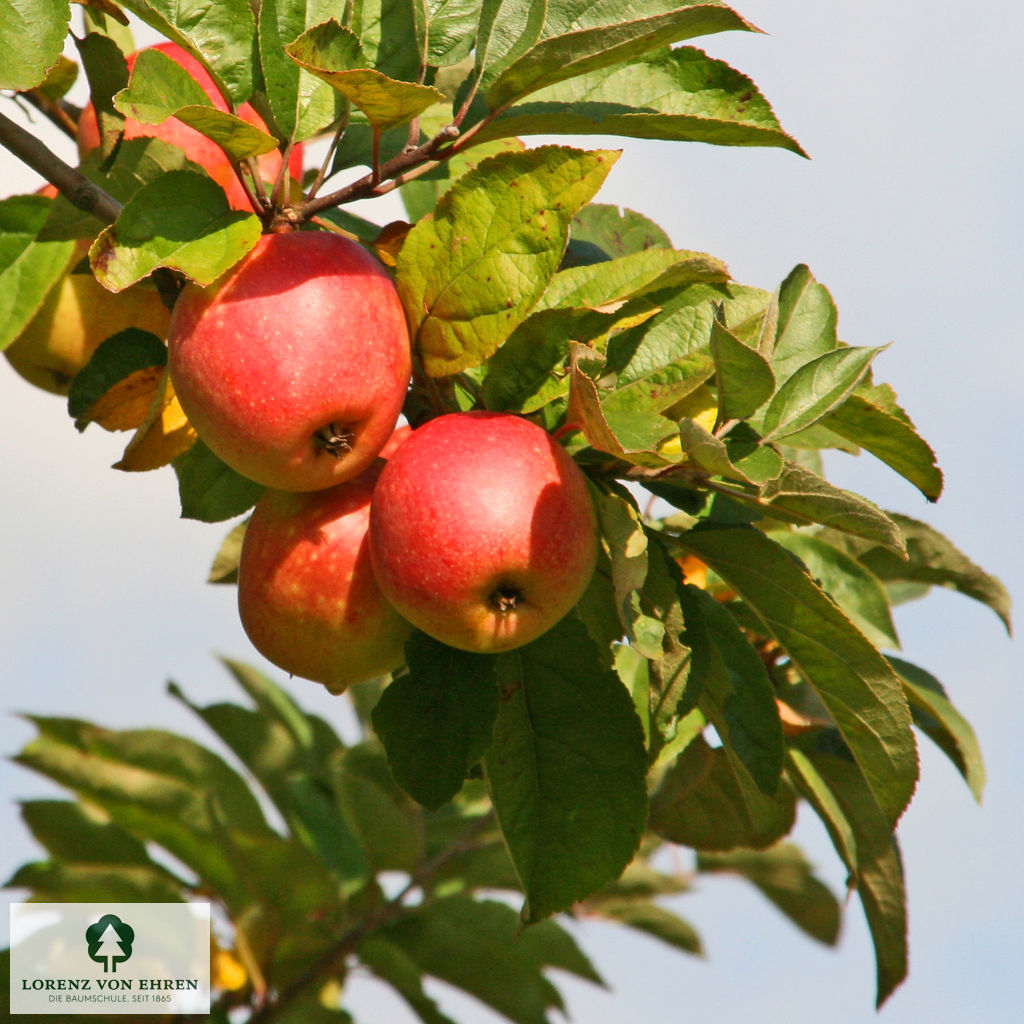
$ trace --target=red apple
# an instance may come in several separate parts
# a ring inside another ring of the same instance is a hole
[[[412,628],[382,596],[370,564],[367,535],[371,497],[382,461],[356,478],[329,489],[299,494],[268,489],[257,502],[244,536],[238,572],[238,604],[243,627],[256,649],[275,665],[295,675],[323,683],[337,694],[352,684],[382,675],[404,662],[404,644]]]
[[[370,550],[380,589],[396,609],[417,627],[448,645],[470,651],[496,652],[524,645],[549,629],[574,606],[591,580],[597,556],[596,519],[585,476],[568,454],[544,429],[518,416],[503,413],[471,412],[443,415],[420,426],[385,465],[370,508]]]
[[[228,158],[215,142],[173,116],[158,125],[147,125],[127,117],[124,128],[124,138],[155,137],[180,147],[192,161],[202,166],[225,191],[232,208],[250,210],[251,204]],[[227,112],[228,106],[209,73],[197,58],[176,43],[164,42],[151,47],[171,58],[191,74],[218,109]],[[101,144],[96,112],[90,103],[83,111],[78,124],[77,139],[79,154],[83,157]],[[274,182],[283,162],[280,151],[276,150],[256,158],[263,181]],[[249,103],[242,103],[236,115],[265,132],[266,124]],[[289,162],[289,172],[293,178],[301,179],[303,155],[301,145],[293,147]],[[129,71],[133,68],[138,52],[127,56]]]
[[[353,241],[321,230],[264,235],[243,261],[208,288],[186,285],[175,306],[168,335],[168,365],[177,397],[199,436],[222,460],[252,480],[281,490],[305,491],[323,489],[356,476],[374,460],[391,435],[401,410],[411,374],[410,342],[404,313],[391,278],[375,257]]]

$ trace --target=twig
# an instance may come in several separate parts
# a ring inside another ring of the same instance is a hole
[[[122,205],[97,185],[62,160],[32,134],[0,113],[0,144],[51,183],[78,208],[109,224],[116,220],[122,209]]]

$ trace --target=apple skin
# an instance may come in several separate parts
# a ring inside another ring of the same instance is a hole
[[[210,287],[186,286],[176,302],[168,335],[168,364],[176,395],[199,436],[224,462],[256,482],[285,491],[321,490],[353,477],[369,466],[391,435],[402,407],[411,375],[410,343],[404,312],[391,279],[380,263],[358,244],[324,230],[263,235],[245,259]],[[333,433],[345,437],[336,447],[324,443]]]
[[[129,327],[144,329],[165,339],[170,320],[170,313],[153,287],[136,286],[116,295],[102,287],[90,272],[74,273],[69,272],[52,287],[40,307],[19,336],[3,352],[20,376],[39,388],[58,395],[66,395],[73,379],[86,363],[100,344],[110,336]],[[79,240],[71,266],[71,270],[88,255],[89,240]]]
[[[182,148],[189,159],[202,166],[226,192],[230,206],[236,209],[251,210],[252,206],[228,158],[216,143],[180,120],[172,117],[159,124],[148,125],[126,117],[124,128],[124,138],[157,138]],[[227,112],[228,106],[208,71],[195,56],[176,43],[164,42],[148,48],[158,50],[172,59],[190,73],[218,109]],[[77,127],[77,142],[80,158],[100,146],[101,139],[95,109],[90,103],[83,110]],[[264,180],[274,182],[284,160],[279,149],[257,157],[257,164]],[[267,131],[265,122],[249,103],[242,103],[237,111],[237,116],[262,130]],[[290,177],[301,180],[303,169],[302,145],[293,147],[289,160]],[[129,71],[133,68],[138,52],[127,55]]]
[[[371,497],[383,462],[379,461],[356,478],[325,490],[299,494],[267,489],[256,504],[243,539],[238,572],[238,605],[242,626],[256,649],[271,662],[292,674],[324,684],[334,694],[353,684],[382,675],[404,664],[404,644],[413,629],[383,597],[370,564],[367,536]]]
[[[598,547],[596,517],[585,476],[566,451],[539,426],[512,414],[477,411],[443,415],[417,428],[385,466],[373,496],[370,520],[370,551],[378,583],[388,601],[415,626],[449,646],[475,652],[497,652],[522,646],[545,632],[571,610],[587,587],[595,567]]]

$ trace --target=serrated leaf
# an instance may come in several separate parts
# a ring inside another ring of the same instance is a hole
[[[265,91],[277,125],[285,137],[300,141],[310,138],[333,123],[343,112],[343,100],[329,85],[296,64],[284,51],[284,47],[310,28],[327,20],[337,7],[333,0],[263,0],[259,8],[258,23],[260,66],[263,74]]]
[[[542,637],[521,649],[498,656],[498,672],[503,699],[495,725],[493,746],[485,761],[485,776],[498,820],[526,897],[523,918],[532,922],[566,908],[618,876],[632,858],[642,835],[646,812],[644,735],[629,694],[613,671],[601,667],[596,649],[581,623],[566,618]]]
[[[931,526],[907,516],[893,513],[891,517],[901,531],[906,544],[907,559],[903,560],[891,551],[879,547],[855,551],[859,560],[884,582],[902,581],[949,588],[984,604],[998,615],[1009,633],[1012,629],[1010,594],[1000,580],[986,572],[974,563],[948,539]]]
[[[773,796],[761,792],[724,748],[712,748],[701,735],[692,741],[669,767],[651,798],[650,827],[659,835],[673,842],[703,850],[723,851],[739,847],[765,848],[789,832],[795,820],[795,796],[788,784],[782,784]]]
[[[936,462],[935,453],[917,432],[913,424],[894,400],[886,401],[886,395],[879,389],[860,388],[823,419],[822,425],[875,455],[915,486],[931,501],[938,500],[943,488],[943,475]]]
[[[568,934],[552,921],[543,921],[522,932],[515,912],[505,904],[458,895],[429,901],[380,931],[387,940],[399,946],[420,970],[465,991],[516,1024],[548,1024],[547,1010],[564,1008],[561,997],[544,973],[547,968],[558,968],[599,983],[599,977]]]
[[[717,388],[720,420],[747,419],[772,397],[775,390],[775,379],[770,363],[756,350],[746,345],[730,332],[722,321],[716,316],[712,329],[710,341],[711,352],[715,365],[715,383]]]
[[[828,352],[802,365],[789,376],[776,393],[764,414],[762,434],[765,440],[782,438],[799,432],[814,424],[845,401],[864,377],[873,359],[885,347],[845,347]]]
[[[903,681],[915,723],[944,752],[966,781],[976,801],[981,803],[986,780],[986,771],[977,737],[970,724],[953,705],[940,681],[923,669],[898,658],[890,657],[889,661]]]
[[[800,849],[792,843],[784,842],[763,851],[738,850],[728,853],[699,853],[696,866],[700,872],[733,873],[746,878],[784,914],[808,935],[829,946],[835,945],[839,937],[841,910],[838,900],[828,887],[816,877]]]
[[[480,129],[478,137],[484,139],[512,136],[572,134],[583,135],[594,134],[739,146],[777,146],[805,156],[800,144],[783,130],[768,103],[749,78],[692,46],[664,50],[577,76],[533,93],[527,102],[518,103]]]
[[[389,765],[398,784],[422,805],[434,811],[452,799],[461,789],[468,770],[479,762],[489,747],[499,699],[494,656],[452,649],[424,634],[415,632],[406,645],[407,674],[399,676],[385,689],[372,715],[373,727],[387,750]]]
[[[851,751],[880,815],[893,826],[912,797],[918,773],[916,746],[910,723],[910,714],[899,678],[875,647],[861,634],[789,554],[757,530],[748,527],[692,529],[678,538],[685,548],[706,563],[735,590],[772,636],[784,647],[795,665],[825,703]]]
[[[67,3],[50,0],[0,0],[0,39],[5,40],[0,52],[0,90],[28,90],[37,86],[46,79],[47,71],[57,63],[69,28],[70,8]]]
[[[409,233],[396,264],[396,284],[405,307],[412,334],[430,376],[442,376],[478,365],[494,352],[529,312],[554,272],[564,250],[570,217],[597,192],[616,156],[604,151],[587,152],[560,147],[542,147],[533,150],[504,153],[484,161],[457,181],[438,203],[434,217],[419,222]]]
[[[573,267],[561,271],[552,279],[537,305],[537,310],[559,307],[580,307],[599,308],[666,287],[682,287],[698,281],[726,281],[729,273],[721,262],[705,254],[667,249],[649,249],[590,266]]]
[[[166,346],[162,340],[150,332],[128,327],[101,343],[86,364],[73,380],[68,393],[68,410],[80,432],[91,422],[97,422],[107,430],[124,430],[136,428],[142,423],[151,407],[167,361]]]
[[[249,99],[254,89],[252,56],[256,45],[256,28],[253,9],[247,0],[217,0],[216,4],[207,0],[120,0],[120,6],[136,15],[145,23],[167,38],[197,53],[223,92],[237,105]]]
[[[776,331],[770,349],[775,376],[780,384],[787,380],[795,370],[807,362],[836,348],[838,344],[836,334],[837,312],[833,299],[827,289],[815,280],[808,267],[801,264],[794,268],[781,285],[778,294]]]
[[[444,95],[434,87],[390,78],[369,66],[356,35],[335,21],[330,20],[308,30],[285,48],[285,52],[303,68],[327,83],[363,112],[376,131],[381,132],[408,122],[434,104],[444,100]]]
[[[218,522],[243,514],[251,509],[265,488],[243,476],[222,462],[201,440],[197,440],[190,449],[174,461],[174,469],[177,476],[182,518],[198,520],[204,522]]]
[[[753,26],[725,5],[694,5],[601,25],[582,28],[549,37],[550,23],[545,27],[544,38],[525,53],[495,80],[486,93],[487,104],[492,111],[502,109],[538,90],[586,73],[626,62],[673,43],[701,35],[730,30],[753,30]]]
[[[816,522],[833,529],[875,541],[900,558],[905,550],[903,533],[894,517],[860,495],[841,489],[795,462],[785,462],[779,475],[763,484],[758,502],[768,513],[797,522]]]
[[[43,196],[14,196],[0,201],[0,350],[4,349],[19,336],[43,303],[47,295],[69,269],[75,257],[75,246],[69,241],[41,241],[37,239],[51,209],[51,200]]]
[[[875,951],[877,983],[876,1006],[880,1007],[907,974],[907,941],[906,895],[899,849],[889,821],[881,814],[854,763],[841,745],[828,745],[829,735],[825,732],[790,748],[789,764],[795,783],[826,826],[833,844],[848,869],[864,908]]]
[[[706,718],[715,728],[729,755],[735,758],[759,791],[773,797],[778,791],[783,761],[783,732],[776,708],[774,688],[761,659],[722,604],[698,587],[687,585],[681,591],[684,611],[689,619],[693,619],[697,606],[706,630],[709,651],[702,679],[700,706]]]
[[[147,277],[160,267],[176,270],[200,285],[208,285],[242,258],[257,242],[261,231],[260,222],[252,214],[231,210],[222,189],[209,178],[186,171],[173,171],[144,187],[129,200],[115,223],[103,230],[90,250],[90,263],[97,280],[111,291],[118,292]]]
[[[664,230],[644,215],[629,209],[623,209],[607,204],[591,203],[578,212],[573,219],[571,227],[571,238],[576,241],[588,243],[603,251],[610,258],[655,248],[672,248],[672,243]]]

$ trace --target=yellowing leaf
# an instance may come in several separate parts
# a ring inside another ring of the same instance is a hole
[[[114,467],[126,471],[145,471],[162,467],[189,449],[195,441],[197,436],[187,419],[174,392],[168,374],[164,373],[161,379],[147,416],[130,441],[121,459]]]

